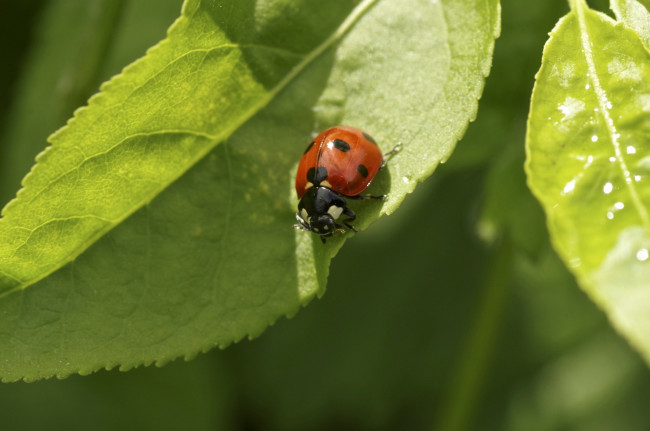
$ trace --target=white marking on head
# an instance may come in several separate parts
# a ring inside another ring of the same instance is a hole
[[[303,208],[300,213],[301,218],[305,221],[308,222],[309,216],[306,210],[306,209]]]
[[[334,220],[338,220],[338,219],[341,215],[343,211],[343,208],[335,205],[331,205],[333,206],[330,206],[327,212]]]
[[[311,188],[312,186],[313,188],[313,183],[311,182],[307,182],[304,188],[304,190],[307,190]]]
[[[320,182],[320,186],[330,188],[331,190],[332,186],[327,180],[326,180]]]

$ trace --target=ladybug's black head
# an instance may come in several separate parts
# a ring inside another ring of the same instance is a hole
[[[347,208],[345,199],[342,196],[328,188],[316,186],[308,190],[299,202],[298,209],[296,217],[300,224],[293,226],[299,229],[313,232],[321,236],[322,241],[325,242],[325,238],[331,236],[336,231],[345,232],[342,225],[337,222],[340,216],[344,214],[348,217],[343,224],[353,230],[355,229],[346,222],[354,220],[355,216],[354,212]]]

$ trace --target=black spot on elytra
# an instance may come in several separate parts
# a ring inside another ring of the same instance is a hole
[[[303,154],[305,154],[312,148],[315,143],[313,140],[308,146],[306,149]]]
[[[367,167],[361,164],[359,164],[357,169],[358,171],[364,178],[368,176],[369,173]]]
[[[311,167],[307,172],[307,181],[310,182],[316,186],[326,179],[328,175],[326,167],[321,166],[317,168]]]
[[[363,132],[362,133],[362,134],[364,137],[366,139],[372,143],[372,144],[377,145],[376,141],[369,135],[367,133]]]
[[[350,145],[346,142],[340,139],[335,139],[333,142],[334,148],[343,152],[346,152],[350,150]]]

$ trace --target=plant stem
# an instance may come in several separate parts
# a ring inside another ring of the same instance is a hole
[[[472,414],[484,383],[488,367],[496,341],[507,300],[507,288],[509,280],[512,251],[511,243],[507,240],[503,240],[497,247],[487,273],[484,289],[478,307],[475,319],[469,333],[454,375],[451,381],[451,387],[437,424],[436,429],[443,431],[458,431],[467,429],[471,424]]]
[[[568,0],[569,5],[571,10],[574,11],[580,6],[581,7],[588,7],[586,3],[586,0]]]

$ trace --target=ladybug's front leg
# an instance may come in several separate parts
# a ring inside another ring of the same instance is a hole
[[[347,216],[348,218],[344,221],[342,223],[351,230],[356,233],[358,231],[348,222],[353,222],[356,218],[356,214],[350,209],[346,207],[343,212],[343,214]]]

